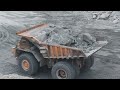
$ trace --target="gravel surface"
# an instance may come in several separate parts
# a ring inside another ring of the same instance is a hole
[[[119,20],[120,12],[115,11],[111,13],[102,12],[98,11],[94,12],[86,11],[73,11],[75,12],[69,11],[59,11],[61,12],[55,11],[41,11],[37,12],[29,11],[30,12],[24,11],[0,11],[0,79],[51,79],[50,69],[45,69],[47,68],[40,69],[37,75],[33,76],[27,76],[23,74],[20,72],[15,59],[11,52],[11,48],[16,45],[17,40],[19,40],[19,36],[18,38],[15,33],[27,27],[29,27],[35,24],[44,23],[54,24],[59,26],[60,27],[66,27],[80,30],[82,32],[86,32],[95,35],[100,36],[104,36],[107,40],[109,37],[109,44],[96,53],[95,54],[95,63],[91,69],[91,70],[85,73],[81,73],[79,77],[79,79],[120,79],[120,31],[120,25]],[[97,14],[97,17],[93,16],[93,14]]]

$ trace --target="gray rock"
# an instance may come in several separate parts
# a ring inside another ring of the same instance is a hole
[[[83,41],[88,42],[91,46],[95,41],[96,43],[96,41],[95,37],[92,36],[88,33],[84,33],[82,39],[83,37]]]
[[[97,19],[98,15],[99,14],[95,13],[92,15],[92,19]]]
[[[107,12],[103,13],[99,16],[99,19],[101,19],[105,20],[109,19],[110,15],[111,15],[112,11],[111,12]]]

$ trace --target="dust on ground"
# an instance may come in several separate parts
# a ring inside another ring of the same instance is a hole
[[[84,33],[85,32],[89,33],[93,35],[102,36],[109,40],[109,44],[96,53],[95,54],[95,63],[91,69],[91,70],[85,73],[81,73],[79,79],[119,79],[120,77],[120,31],[119,26],[120,28],[120,22],[119,20],[120,16],[120,12],[118,11],[55,11],[28,11],[0,11],[0,78],[17,79],[32,79],[51,79],[50,70],[44,69],[45,70],[40,70],[38,74],[34,76],[26,76],[21,73],[20,72],[17,65],[16,61],[11,52],[11,48],[14,47],[19,39],[19,37],[15,34],[16,32],[33,25],[43,23],[54,24],[60,27],[64,27],[71,28],[76,30],[80,30]]]

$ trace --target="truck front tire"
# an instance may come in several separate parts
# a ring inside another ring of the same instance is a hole
[[[51,73],[53,79],[75,79],[76,75],[76,73],[75,69],[72,64],[68,63],[70,62],[64,62],[63,61],[56,63],[53,67]]]
[[[35,58],[31,53],[25,53],[21,54],[18,58],[18,65],[22,73],[23,72],[25,74],[29,75],[33,75],[37,73],[38,71],[39,66],[38,62]]]

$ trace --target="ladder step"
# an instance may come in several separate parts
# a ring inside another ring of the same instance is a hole
[[[45,50],[40,50],[40,53],[44,54],[42,53],[47,53],[47,51]]]

